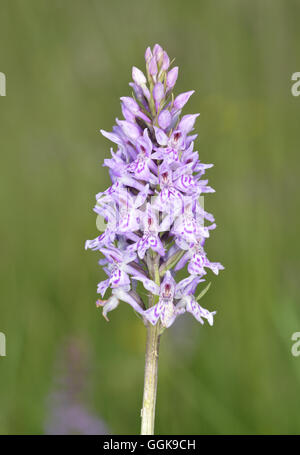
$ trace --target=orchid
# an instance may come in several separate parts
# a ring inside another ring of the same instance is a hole
[[[161,284],[160,287],[146,277],[138,276],[134,278],[143,282],[145,288],[154,294],[159,295],[159,299],[158,303],[147,310],[145,312],[147,319],[154,325],[156,325],[159,319],[163,326],[167,328],[171,326],[178,315],[183,314],[185,310],[191,313],[197,320],[203,324],[203,321],[200,317],[200,315],[210,321],[211,326],[215,312],[210,313],[208,310],[204,310],[196,301],[192,295],[184,295],[190,291],[186,288],[193,286],[195,288],[200,281],[205,281],[192,275],[176,284],[176,283],[170,271],[167,271]]]
[[[205,242],[216,227],[213,215],[205,211],[202,203],[204,194],[214,192],[203,175],[213,165],[202,163],[194,146],[195,138],[194,127],[199,114],[180,115],[182,110],[195,91],[188,91],[174,96],[173,91],[178,75],[178,67],[171,68],[169,56],[157,43],[152,50],[149,46],[145,52],[146,72],[142,71],[136,67],[132,68],[131,96],[120,97],[123,119],[117,119],[111,132],[100,130],[104,137],[113,143],[110,158],[106,158],[103,165],[108,168],[112,184],[106,191],[97,194],[94,210],[102,221],[103,231],[98,237],[86,241],[85,247],[103,255],[98,262],[108,277],[99,282],[97,290],[103,300],[97,300],[97,307],[101,307],[104,318],[122,302],[128,303],[147,327],[147,342],[144,398],[142,412],[142,434],[153,434],[157,368],[158,346],[160,335],[185,313],[190,313],[202,325],[206,319],[209,325],[213,325],[215,312],[202,308],[197,301],[204,295],[203,284],[209,268],[216,275],[225,268],[218,262],[210,262],[204,249]],[[178,271],[186,271],[186,278],[178,280]],[[200,296],[194,296],[199,285]],[[141,297],[147,293],[149,297],[148,301]],[[147,292],[139,292],[142,286]]]

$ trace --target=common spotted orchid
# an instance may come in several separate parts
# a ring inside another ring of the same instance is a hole
[[[86,241],[86,248],[98,251],[105,257],[98,261],[108,277],[98,284],[98,292],[103,299],[109,290],[111,294],[106,300],[98,300],[97,306],[102,307],[104,317],[119,305],[120,301],[128,303],[142,319],[147,328],[148,337],[146,359],[144,399],[142,413],[142,434],[149,434],[153,431],[155,392],[153,388],[156,382],[158,341],[162,332],[173,324],[178,316],[189,313],[202,324],[205,318],[211,326],[216,311],[209,311],[201,307],[197,301],[205,294],[202,288],[208,269],[217,275],[224,267],[219,263],[209,261],[204,250],[205,241],[216,226],[213,215],[203,209],[203,195],[214,191],[203,176],[211,164],[205,164],[200,161],[198,152],[194,150],[194,142],[197,136],[193,131],[198,114],[181,115],[182,110],[194,92],[190,91],[173,96],[173,91],[178,75],[178,67],[171,68],[170,58],[158,43],[152,49],[148,47],[145,54],[146,73],[134,66],[132,70],[132,96],[121,97],[121,108],[124,119],[117,119],[111,133],[101,129],[103,136],[112,142],[111,157],[104,160],[104,166],[108,167],[112,185],[105,191],[97,194],[95,209],[104,231],[96,239]],[[188,276],[183,279],[178,279],[178,271],[185,271]],[[195,293],[200,284],[200,295],[196,298]],[[143,297],[147,292],[149,296],[148,302]]]

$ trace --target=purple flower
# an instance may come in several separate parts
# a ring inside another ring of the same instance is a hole
[[[170,58],[158,43],[152,49],[148,47],[145,53],[146,69],[145,73],[136,67],[132,68],[132,96],[121,97],[122,120],[117,118],[111,132],[101,130],[102,134],[113,143],[111,157],[104,160],[104,166],[108,167],[112,185],[105,191],[97,194],[94,210],[98,216],[97,224],[103,230],[95,239],[86,241],[86,248],[99,251],[103,256],[99,263],[108,277],[98,284],[98,293],[104,298],[107,291],[111,293],[106,300],[99,300],[97,306],[102,307],[104,317],[119,305],[120,301],[128,303],[142,318],[145,324],[160,324],[165,328],[171,326],[179,315],[189,312],[202,324],[205,318],[211,326],[215,312],[210,312],[200,306],[194,296],[198,286],[210,270],[215,274],[224,268],[220,263],[209,261],[204,249],[205,241],[216,226],[213,215],[205,211],[198,198],[213,191],[204,175],[206,170],[213,165],[200,162],[199,154],[194,148],[194,142],[197,137],[193,132],[198,114],[180,115],[194,90],[174,96],[173,91],[178,75],[178,67],[170,68]],[[150,293],[149,303],[144,301],[138,293],[141,285]],[[178,281],[177,273],[186,267],[187,276],[184,280]]]
[[[120,287],[112,290],[112,296],[107,300],[98,300],[96,303],[97,307],[103,307],[102,313],[105,319],[108,321],[107,313],[115,309],[119,304],[121,300],[127,303],[139,314],[143,315],[144,311],[142,307],[141,302],[137,297],[133,297],[126,287],[124,288]]]
[[[165,130],[170,126],[172,119],[172,117],[169,111],[167,110],[162,110],[158,116],[158,123],[161,128]]]
[[[188,261],[188,272],[193,275],[197,275],[202,276],[206,274],[205,268],[209,268],[218,276],[219,271],[224,269],[221,263],[215,262],[210,262],[207,258],[206,254],[203,247],[204,245],[204,236],[200,237],[198,234],[198,238],[203,239],[190,242],[181,242],[181,247],[183,250],[187,250],[181,259],[176,265],[175,270],[179,270],[185,266]],[[180,237],[183,238],[184,236]]]
[[[155,57],[152,57],[149,63],[149,72],[152,77],[154,76],[154,78],[157,74],[158,69],[157,68],[157,63]]]
[[[109,278],[103,281],[98,284],[98,291],[103,297],[108,287],[115,288],[126,286],[130,286],[130,279],[128,274],[133,271],[135,274],[135,270],[128,264],[136,260],[136,253],[127,250],[123,251],[115,247],[111,247],[109,248],[104,248],[100,249],[106,259],[98,261],[101,266],[105,266],[104,271],[108,274]]]
[[[132,77],[134,81],[138,86],[141,86],[145,85],[147,81],[145,76],[142,71],[135,67],[133,67],[132,70]]]
[[[190,97],[194,92],[194,90],[180,94],[175,98],[172,111],[176,113],[179,109],[180,111],[188,101]]]
[[[184,150],[184,139],[181,131],[177,130],[172,133],[170,137],[161,130],[159,128],[155,128],[156,138],[157,142],[160,147],[156,148],[156,152],[153,155],[153,157],[160,160],[164,160],[167,164],[171,165],[174,161],[179,162],[180,153]]]
[[[161,82],[157,82],[154,87],[153,92],[153,97],[155,102],[156,110],[159,111],[161,101],[163,100],[165,94],[164,91],[164,87],[162,83]]]
[[[178,75],[178,67],[174,67],[172,70],[171,69],[167,75],[167,79],[166,80],[167,86],[169,90],[172,90],[175,85]]]
[[[193,295],[184,296],[179,302],[177,306],[178,306],[178,309],[189,312],[190,313],[202,324],[204,324],[203,318],[207,320],[210,326],[214,325],[213,324],[213,317],[216,313],[215,311],[211,312],[210,312],[206,309],[202,308],[197,302]]]
[[[136,149],[138,154],[135,160],[128,165],[127,169],[130,173],[134,173],[135,177],[138,179],[146,181],[151,181],[151,171],[155,174],[157,174],[157,167],[152,159],[151,154],[153,146],[148,134],[148,130],[145,128],[143,135],[136,140]]]
[[[160,256],[164,256],[165,250],[160,238],[159,234],[161,230],[158,219],[157,211],[148,203],[143,217],[141,221],[142,225],[141,229],[143,233],[142,237],[134,244],[129,246],[129,250],[137,250],[139,258],[143,259],[147,251],[151,248],[151,250],[157,252]]]
[[[163,327],[168,328],[173,324],[178,315],[182,314],[187,311],[191,313],[202,325],[203,323],[203,317],[207,319],[210,325],[213,325],[213,316],[215,312],[210,313],[209,311],[204,309],[198,304],[193,296],[188,293],[193,289],[191,285],[195,285],[194,281],[202,281],[192,276],[183,280],[177,284],[169,271],[167,271],[160,287],[159,287],[152,281],[146,278],[140,277],[134,277],[135,279],[143,282],[145,288],[153,294],[159,295],[159,300],[157,304],[145,311],[144,316],[152,325],[156,325],[159,319]]]

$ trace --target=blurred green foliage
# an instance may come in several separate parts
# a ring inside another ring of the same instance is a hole
[[[300,3],[296,0],[159,1],[145,2],[58,0],[0,0],[0,70],[7,76],[7,96],[0,99],[1,165],[1,273],[0,330],[7,336],[7,357],[0,358],[0,433],[43,433],[47,411],[46,398],[53,380],[55,360],[66,339],[73,336],[87,343],[92,353],[91,384],[87,398],[93,411],[103,418],[113,433],[129,434],[139,432],[143,379],[145,330],[128,305],[122,304],[107,323],[95,306],[97,282],[103,278],[96,254],[84,251],[84,240],[96,236],[96,217],[92,210],[95,194],[109,186],[109,177],[101,162],[109,155],[110,143],[97,132],[101,128],[110,130],[116,116],[120,116],[119,97],[130,94],[131,65],[142,67],[145,47],[159,42],[176,61],[180,71],[176,92],[196,90],[184,112],[201,112],[196,127],[199,137],[196,144],[202,160],[216,165],[208,174],[216,194],[207,196],[205,208],[215,214],[218,227],[207,244],[209,257],[223,263],[227,269],[217,278],[211,277],[212,285],[202,302],[205,307],[218,310],[214,327],[200,326],[189,316],[182,318],[161,339],[156,431],[162,434],[277,433],[299,433],[300,359],[290,355],[292,333],[300,330],[299,285],[299,123],[300,99],[291,96],[291,74],[300,70],[299,53],[300,32],[299,25]]]

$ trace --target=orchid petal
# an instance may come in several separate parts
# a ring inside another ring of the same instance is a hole
[[[153,281],[145,277],[138,276],[134,276],[131,278],[142,282],[145,289],[152,293],[152,294],[159,295],[159,286]]]

